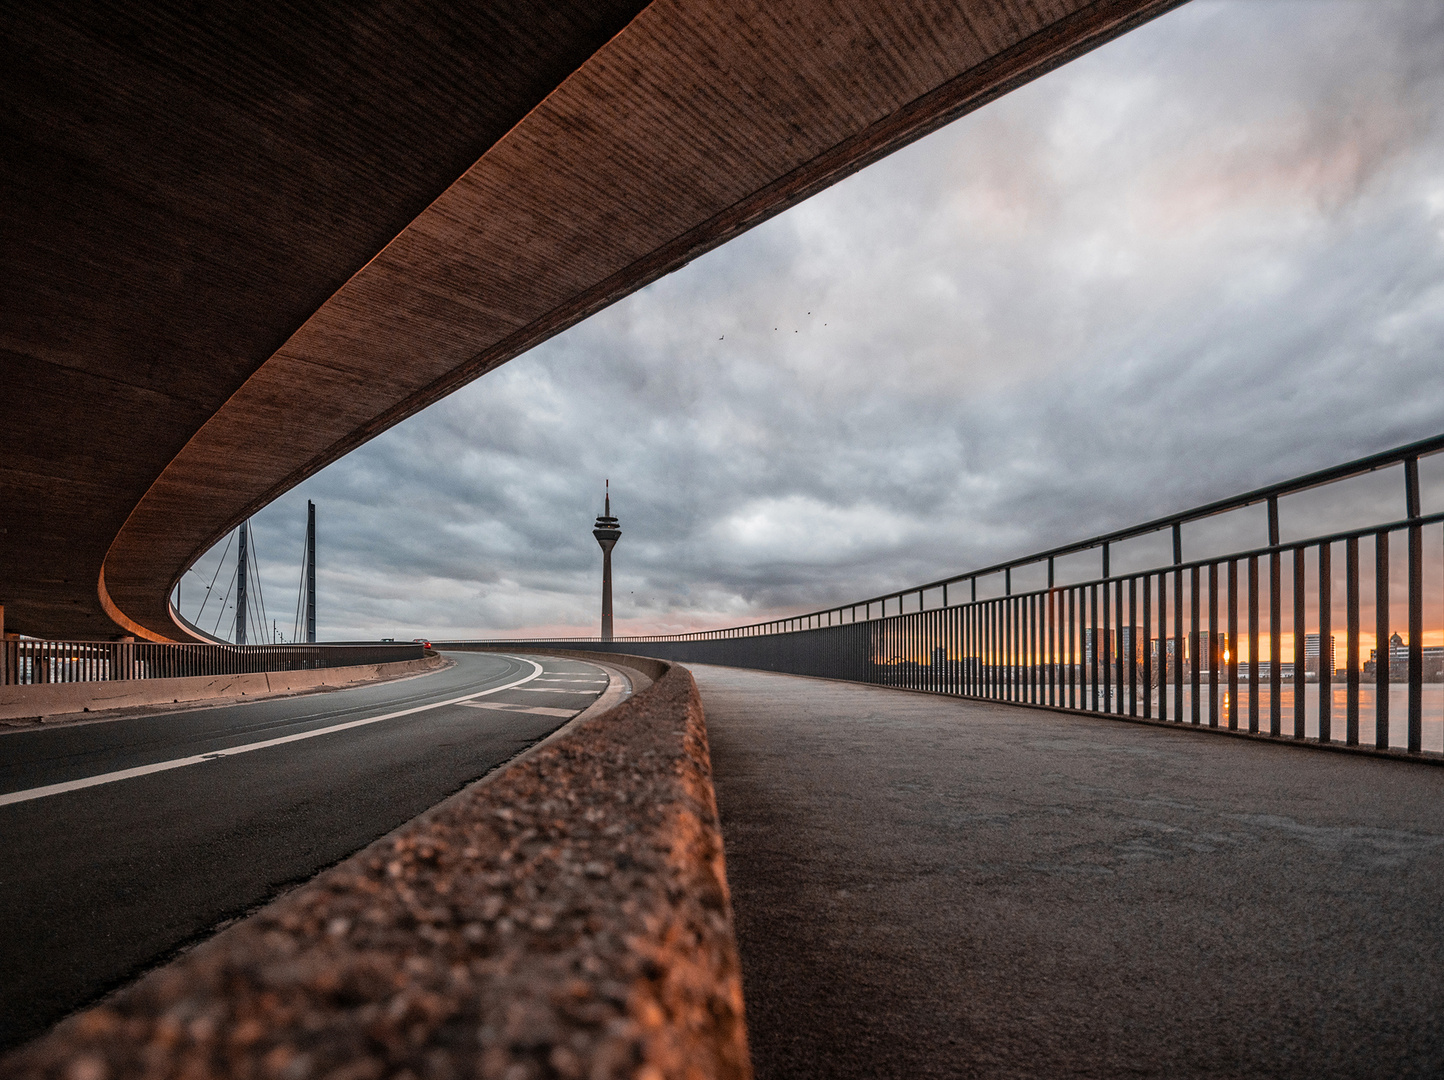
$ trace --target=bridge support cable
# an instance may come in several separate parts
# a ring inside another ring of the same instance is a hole
[[[256,638],[258,642],[264,642],[269,636],[269,622],[264,603],[263,586],[259,569],[258,546],[252,533],[250,540],[250,562],[249,566],[255,582],[255,594],[250,611],[255,621]]]
[[[195,620],[196,625],[200,625],[200,620],[211,596],[215,584],[224,565],[232,543],[234,542],[235,534],[231,533],[227,538],[226,546],[219,559],[211,582],[207,587],[201,606],[196,615]]]
[[[303,542],[293,619],[292,642],[297,643],[300,639],[302,620],[302,612],[305,593],[306,577],[306,542],[303,538]]]
[[[233,577],[226,593],[222,599],[220,608],[212,632],[213,636],[219,636],[219,627],[225,616],[230,604],[231,594],[234,587],[235,580]]]

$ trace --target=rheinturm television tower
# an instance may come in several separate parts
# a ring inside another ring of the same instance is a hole
[[[593,535],[597,540],[603,552],[602,622],[601,637],[603,641],[613,641],[612,574],[611,559],[612,549],[621,537],[618,518],[610,516],[609,478],[606,483],[604,513],[596,519]]]

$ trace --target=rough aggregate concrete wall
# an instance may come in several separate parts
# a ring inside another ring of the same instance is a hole
[[[0,1077],[114,1080],[125,1077],[253,1077],[259,1080],[378,1080],[382,1077],[448,1080],[455,1077],[740,1080],[750,1077],[738,962],[700,698],[689,671],[673,666],[647,691],[565,733],[104,1003],[68,1020],[0,1063]]]

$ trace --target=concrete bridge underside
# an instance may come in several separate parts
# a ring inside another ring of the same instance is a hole
[[[0,159],[6,228],[0,232],[0,431],[0,593],[9,629],[39,636],[183,638],[166,599],[184,570],[241,519],[371,437],[568,326],[896,148],[1172,7],[1180,0],[919,0],[873,5],[820,0],[777,6],[692,0],[423,4],[419,0],[205,9],[168,0],[148,5],[13,5],[0,22],[4,54]]]

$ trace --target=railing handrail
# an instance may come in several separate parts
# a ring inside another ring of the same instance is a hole
[[[552,647],[630,651],[685,663],[709,663],[1149,722],[1181,724],[1368,753],[1444,762],[1444,717],[1438,692],[1426,696],[1426,684],[1444,684],[1444,651],[1437,624],[1427,625],[1425,598],[1440,564],[1444,512],[1423,513],[1419,457],[1444,450],[1444,435],[1065,546],[858,602],[736,627],[669,635],[625,636],[583,646],[580,639],[549,639]],[[1283,540],[1277,498],[1402,463],[1405,515],[1370,508],[1354,527]],[[1183,559],[1182,524],[1263,501],[1269,502],[1268,543]],[[1173,528],[1172,561],[1117,571],[1108,545]],[[1053,560],[1060,555],[1101,548],[1100,575],[1059,581]],[[1047,585],[1015,589],[1012,568],[1048,562]],[[977,578],[1006,572],[1001,592],[978,596]],[[949,597],[947,585],[972,580],[971,595]],[[485,642],[488,648],[526,649],[527,641]]]
[[[1444,451],[1444,433],[1226,498],[1127,527],[917,585],[795,615],[778,617],[732,627],[670,635],[631,636],[614,640],[650,641],[695,640],[720,635],[740,635],[774,626],[773,633],[788,633],[817,628],[808,624],[791,631],[785,628],[790,624],[802,623],[858,608],[868,608],[963,582],[975,582],[979,579],[1163,531],[1239,509],[1271,501]],[[1336,539],[1440,520],[1440,515],[1420,516],[1415,505],[1413,515],[1388,525],[1375,525],[1330,535]],[[1225,557],[1236,557],[1290,550],[1330,538],[1321,536],[1276,543]],[[1193,560],[1176,559],[1151,569],[1205,565],[1217,558]],[[1095,580],[1110,581],[1126,575],[1107,573]],[[594,638],[564,640],[599,640]]]
[[[72,640],[30,638],[9,638],[0,643],[0,684],[9,685],[118,681],[197,676],[220,676],[342,667],[420,659],[426,652],[418,642],[307,643],[238,645],[230,643]]]
[[[1044,561],[1159,532],[1176,524],[1185,524],[1372,472],[1416,458],[1444,451],[1444,434],[1280,482],[1112,532],[918,586],[887,593],[887,599],[962,581]],[[1310,538],[1272,546],[1286,550],[1317,539]],[[1376,525],[1360,532],[1376,531]],[[1416,519],[1406,517],[1405,524]]]

